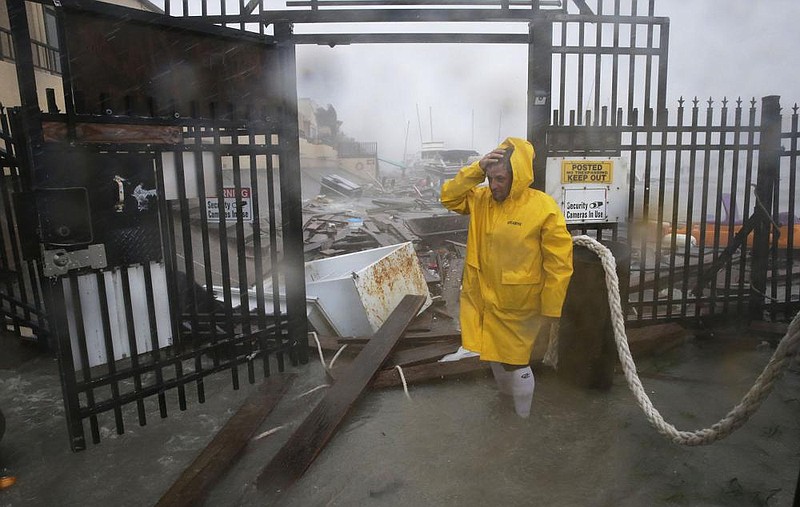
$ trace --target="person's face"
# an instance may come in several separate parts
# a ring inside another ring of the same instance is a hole
[[[512,181],[512,175],[506,168],[504,162],[498,162],[487,167],[486,172],[490,189],[494,200],[498,202],[504,201],[510,193]]]

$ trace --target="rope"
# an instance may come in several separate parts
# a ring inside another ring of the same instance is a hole
[[[751,282],[748,288],[763,297],[773,302],[778,303],[780,302],[780,300],[765,293],[761,291],[754,287]]]
[[[326,364],[321,345],[316,332],[310,332],[309,334],[313,337],[316,343],[321,363],[326,370],[329,371],[333,368],[334,363],[348,345],[344,344],[334,355],[329,364]],[[403,385],[404,392],[407,399],[411,400],[403,370],[399,365],[394,366],[399,372],[400,378]],[[321,385],[297,396],[296,400],[318,390],[330,386],[326,385]]]
[[[329,364],[326,364],[321,345],[316,332],[310,332],[309,334],[313,337],[316,343],[321,363],[326,370],[329,371],[333,368],[334,363],[348,345],[344,344],[334,355]],[[411,399],[408,389],[406,380],[402,368],[398,365],[394,366],[399,372],[400,378],[402,382],[404,391],[406,398]],[[321,388],[330,387],[327,385],[321,385],[306,392],[298,396],[296,399],[301,398]]]
[[[286,425],[280,425],[280,426],[273,428],[262,433],[252,438],[251,441],[256,441],[271,435],[283,429]]]
[[[637,373],[628,345],[624,324],[624,317],[620,303],[619,282],[616,272],[616,263],[610,250],[589,236],[577,236],[573,238],[574,244],[586,247],[600,257],[605,273],[605,279],[609,294],[609,304],[617,349],[626,380],[638,403],[651,425],[660,433],[674,443],[691,446],[708,444],[724,438],[743,425],[759,407],[794,356],[800,352],[800,312],[796,315],[790,324],[787,332],[778,345],[770,360],[751,388],[737,405],[723,418],[709,428],[693,431],[682,431],[665,421],[645,392]]]
[[[296,400],[300,399],[321,389],[327,388],[331,386],[328,384],[322,384],[307,391],[299,395],[294,398]]]
[[[403,387],[405,395],[407,399],[411,400],[410,393],[409,395],[407,384],[402,367],[399,365],[395,365],[395,368],[398,370],[399,374]]]
[[[348,344],[343,344],[340,348],[335,354],[331,360],[328,366],[328,370],[332,370],[334,363],[336,360],[345,349],[346,347],[347,349]]]
[[[319,356],[322,366],[326,369],[324,370],[328,370],[328,367],[324,359],[324,357],[320,341],[319,341],[317,333],[313,331],[309,333],[314,339],[316,343]]]
[[[775,233],[779,238],[780,234],[780,226],[776,222],[773,217],[771,212],[767,209],[759,197],[758,193],[754,191],[753,195],[755,196],[756,202],[759,207],[764,213],[764,215],[768,218],[772,225]],[[758,185],[751,183],[750,185],[755,189]]]

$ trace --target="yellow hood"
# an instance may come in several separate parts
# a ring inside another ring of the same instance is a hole
[[[500,144],[498,148],[503,149],[514,148],[511,158],[511,162],[513,178],[510,196],[512,199],[519,198],[520,194],[533,183],[534,179],[533,174],[533,161],[535,157],[535,152],[532,144],[528,141],[522,138],[508,137]]]

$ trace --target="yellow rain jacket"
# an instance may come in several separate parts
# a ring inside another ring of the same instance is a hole
[[[513,178],[509,196],[502,202],[495,202],[488,186],[478,187],[486,177],[478,162],[462,168],[456,176],[442,185],[441,202],[447,209],[470,216],[466,257],[462,282],[460,316],[463,347],[479,354],[481,359],[517,365],[528,365],[541,320],[539,316],[559,317],[572,271],[572,241],[559,206],[549,195],[532,188],[534,148],[526,139],[508,138],[499,147],[503,149],[514,147],[511,159]]]

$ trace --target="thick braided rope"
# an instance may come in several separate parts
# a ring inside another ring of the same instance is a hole
[[[682,431],[665,421],[645,392],[637,373],[627,341],[624,324],[624,317],[620,303],[619,282],[616,272],[616,262],[610,250],[589,236],[577,236],[573,238],[574,244],[586,247],[600,257],[605,273],[605,280],[609,295],[609,302],[616,345],[626,380],[637,401],[651,425],[660,433],[676,444],[689,445],[705,445],[724,438],[743,425],[760,406],[785,368],[800,350],[800,313],[793,318],[786,334],[778,345],[768,364],[750,389],[738,404],[721,420],[709,428],[693,431]]]

